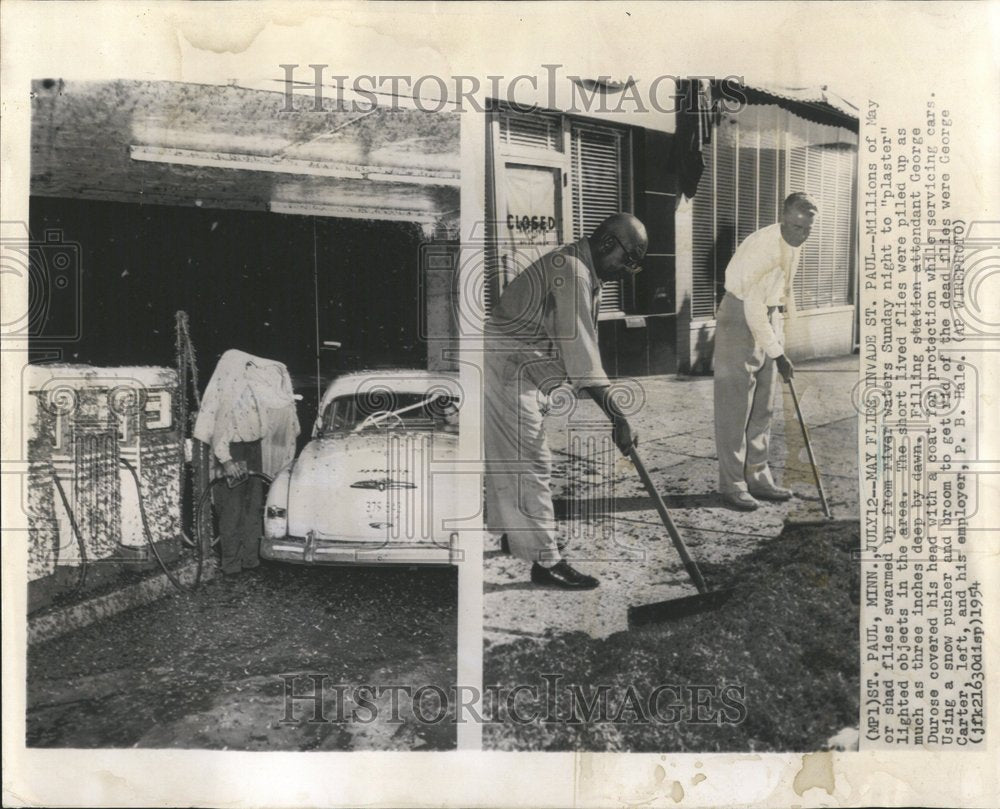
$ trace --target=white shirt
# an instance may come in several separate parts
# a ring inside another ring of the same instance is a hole
[[[229,442],[251,442],[263,438],[264,432],[259,404],[255,396],[252,386],[247,384],[233,403],[228,418],[218,426],[212,438],[213,451],[221,464],[231,460]]]
[[[790,291],[798,265],[800,250],[789,245],[781,236],[781,224],[777,223],[754,232],[739,245],[726,269],[725,289],[743,302],[745,318],[757,348],[762,348],[768,357],[775,358],[783,354],[783,347],[770,322],[767,309],[790,302]]]

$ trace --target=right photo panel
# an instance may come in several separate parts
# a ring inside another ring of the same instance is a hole
[[[859,311],[856,212],[859,104],[827,87],[782,87],[742,80],[669,77],[660,82],[659,104],[634,104],[641,93],[632,78],[558,77],[556,87],[492,101],[486,124],[482,443],[484,466],[483,748],[489,750],[699,752],[857,749],[859,734],[859,665],[860,552],[858,466]]]

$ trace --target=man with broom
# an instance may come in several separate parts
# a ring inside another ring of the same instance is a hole
[[[636,217],[622,213],[606,218],[591,235],[557,249],[540,258],[508,284],[485,326],[485,382],[484,421],[487,521],[490,532],[502,534],[501,547],[530,564],[533,584],[571,590],[597,588],[598,580],[576,570],[560,555],[550,485],[551,461],[545,435],[540,399],[568,379],[576,391],[585,390],[611,420],[615,443],[625,455],[636,442],[635,433],[610,394],[610,384],[602,366],[597,340],[596,317],[601,283],[638,272],[648,244],[645,228]]]
[[[767,461],[777,373],[787,382],[795,372],[784,351],[780,314],[786,301],[791,301],[791,289],[799,258],[799,247],[808,239],[818,207],[810,195],[796,191],[785,199],[780,222],[755,231],[740,244],[726,268],[725,294],[717,314],[714,356],[714,401],[716,444],[719,461],[719,492],[728,506],[748,512],[759,508],[759,499],[786,501],[794,495],[791,490],[776,485]]]

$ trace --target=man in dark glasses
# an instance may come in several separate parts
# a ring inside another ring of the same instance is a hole
[[[597,316],[601,284],[639,271],[649,242],[642,222],[624,212],[605,219],[590,236],[558,248],[539,259],[508,283],[485,326],[485,388],[484,419],[487,519],[489,531],[503,536],[502,546],[513,555],[532,564],[531,581],[538,585],[574,590],[591,589],[599,585],[596,578],[578,572],[562,557],[559,547],[550,486],[551,460],[544,430],[540,401],[567,379],[576,391],[585,390],[611,420],[615,444],[625,455],[637,441],[636,434],[614,400],[600,357],[597,332]]]

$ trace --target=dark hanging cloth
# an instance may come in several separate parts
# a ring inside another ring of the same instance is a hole
[[[671,169],[678,177],[681,191],[688,198],[694,198],[705,166],[704,147],[709,144],[716,115],[716,109],[712,99],[710,83],[704,79],[680,79],[678,89],[680,106],[677,112],[676,130],[670,160]]]

